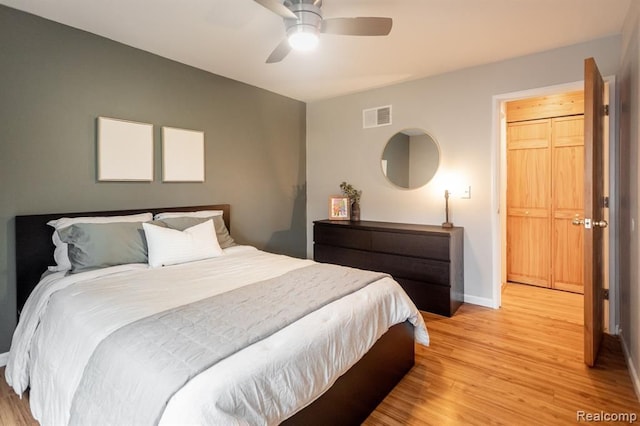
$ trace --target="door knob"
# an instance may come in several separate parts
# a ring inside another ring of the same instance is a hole
[[[596,227],[605,228],[608,226],[608,222],[606,220],[596,221],[591,221],[593,220],[587,218],[585,219],[580,219],[578,215],[576,215],[572,220],[572,224],[577,226],[584,225],[585,229],[590,229],[593,227],[591,226]]]

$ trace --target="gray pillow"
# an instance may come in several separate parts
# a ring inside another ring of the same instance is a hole
[[[222,249],[237,245],[230,235],[221,215],[203,218],[182,216],[170,218],[157,219],[149,223],[160,226],[163,226],[181,231],[204,222],[213,218],[213,222],[218,242]]]
[[[221,248],[226,248],[237,245],[233,239],[230,235],[228,230],[225,224],[222,216],[213,216],[213,221],[218,241]]]
[[[180,231],[184,231],[184,230],[210,220],[210,218],[183,217],[182,217],[175,217],[171,218],[157,219],[147,223],[159,226]]]
[[[137,263],[148,263],[147,248],[142,222],[116,222],[112,223],[78,223],[57,231],[62,241],[69,244],[68,251],[72,267],[70,272],[75,273],[122,264]]]

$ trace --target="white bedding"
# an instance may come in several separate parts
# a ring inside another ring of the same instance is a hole
[[[6,371],[7,382],[20,394],[29,386],[33,416],[44,425],[68,424],[70,405],[88,359],[99,342],[117,328],[149,315],[272,277],[308,265],[313,261],[266,253],[249,246],[236,246],[224,250],[224,255],[213,259],[156,269],[140,264],[120,266],[68,276],[56,272],[43,279],[25,305],[13,340]],[[428,345],[428,335],[421,316],[409,298],[392,278],[385,278],[324,307],[267,338],[225,359],[194,378],[169,401],[160,424],[276,424],[308,405],[332,385],[335,380],[355,363],[393,325],[409,319],[416,327],[416,341]]]

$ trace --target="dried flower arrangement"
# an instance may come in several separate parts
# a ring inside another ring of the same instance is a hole
[[[356,190],[352,185],[345,182],[340,183],[340,188],[342,191],[342,193],[350,199],[351,203],[359,203],[362,194],[362,190]]]

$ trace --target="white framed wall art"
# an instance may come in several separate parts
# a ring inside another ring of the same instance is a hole
[[[204,132],[200,131],[191,130],[168,127],[162,127],[162,178],[163,182],[204,182],[205,177]]]
[[[149,124],[104,117],[97,117],[97,181],[153,181],[153,125]]]

